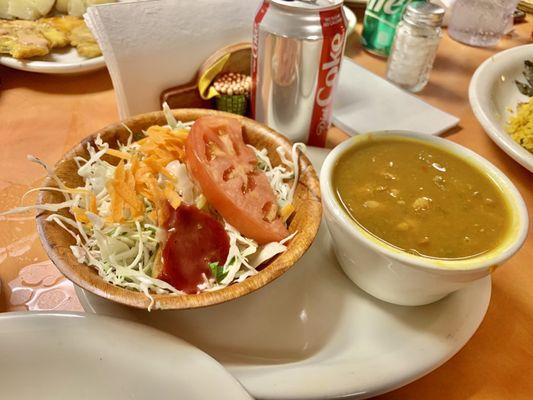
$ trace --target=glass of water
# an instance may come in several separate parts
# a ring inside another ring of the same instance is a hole
[[[495,45],[499,41],[507,26],[512,20],[512,15],[517,5],[519,0],[456,0],[451,11],[451,16],[448,27],[448,34],[455,40],[473,46],[487,47]]]

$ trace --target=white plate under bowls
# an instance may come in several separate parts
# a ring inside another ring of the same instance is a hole
[[[480,65],[475,72],[471,80],[469,88],[469,96],[470,104],[476,117],[486,132],[497,145],[512,158],[533,173],[533,154],[528,151],[513,140],[505,130],[505,124],[511,114],[509,110],[515,111],[518,103],[528,101],[529,97],[521,94],[515,84],[515,80],[526,81],[522,74],[525,59],[533,61],[533,44],[529,44],[512,48],[495,54]]]
[[[173,399],[202,400],[206,399],[247,400],[251,398],[237,381],[217,362],[196,348],[177,338],[149,327],[118,319],[79,313],[43,313],[22,312],[0,314],[0,392],[3,399],[31,400],[35,399],[50,400],[112,399],[117,400]]]
[[[100,56],[90,59],[80,56],[74,47],[69,47],[62,49],[53,49],[49,55],[37,59],[21,60],[5,55],[0,55],[0,64],[12,68],[24,71],[51,74],[76,74],[89,72],[101,69],[105,67],[104,57]]]
[[[402,307],[379,301],[360,290],[347,278],[337,264],[331,246],[331,239],[326,227],[323,223],[316,241],[300,261],[284,275],[260,290],[231,302],[201,309],[180,311],[148,312],[125,307],[78,289],[78,294],[86,311],[126,318],[145,323],[169,332],[197,346],[222,363],[242,384],[251,395],[259,399],[298,399],[365,398],[395,389],[421,377],[441,365],[460,350],[475,332],[484,317],[490,300],[491,286],[490,277],[484,278],[436,303],[418,307]],[[326,151],[319,149],[309,149],[310,157],[316,167],[322,164]]]

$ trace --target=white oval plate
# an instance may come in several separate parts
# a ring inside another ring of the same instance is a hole
[[[105,62],[103,56],[88,59],[80,56],[75,48],[69,47],[64,49],[54,49],[46,56],[38,59],[20,60],[14,58],[6,55],[0,55],[0,64],[12,68],[24,71],[51,74],[73,74],[84,73],[94,71],[105,67]]]
[[[38,399],[114,399],[228,399],[251,399],[237,381],[213,359],[199,350],[179,339],[149,327],[118,319],[78,313],[41,313],[22,312],[0,314],[0,391],[2,398],[23,400]]]
[[[526,82],[522,75],[524,60],[529,59],[533,61],[533,44],[529,44],[512,48],[495,54],[480,65],[475,72],[471,80],[469,88],[469,96],[470,104],[476,117],[490,138],[505,152],[516,161],[533,173],[533,154],[512,140],[505,130],[505,124],[511,114],[509,108],[514,112],[518,103],[528,101],[528,97],[521,94],[514,83],[516,79]]]
[[[323,399],[350,396],[366,398],[398,388],[428,373],[442,364],[459,351],[475,332],[484,317],[490,300],[491,286],[490,277],[484,278],[436,303],[418,307],[402,307],[379,301],[360,290],[347,278],[337,264],[331,245],[331,239],[326,227],[323,223],[316,241],[300,261],[281,277],[258,291],[228,303],[201,309],[181,311],[147,312],[122,306],[77,288],[79,298],[86,311],[126,318],[145,323],[179,336],[210,354],[225,366],[256,399]],[[309,148],[310,158],[315,166],[321,166],[327,150]]]

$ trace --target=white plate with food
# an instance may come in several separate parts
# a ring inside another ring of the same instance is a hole
[[[5,55],[0,56],[0,64],[12,68],[24,71],[52,74],[76,74],[89,72],[101,69],[105,67],[105,61],[103,56],[88,59],[79,55],[76,49],[72,48],[62,50],[56,50],[50,54],[37,60],[21,60]]]
[[[82,17],[88,6],[112,1],[109,0],[0,0],[0,64],[9,67],[25,71],[55,74],[68,74],[88,72],[103,68],[106,64],[96,41],[87,27]]]
[[[533,62],[533,44],[529,44],[512,48],[493,55],[478,67],[471,80],[469,88],[469,96],[470,104],[476,117],[490,138],[504,151],[512,158],[533,173],[533,130],[531,122],[531,118],[533,107],[533,63],[528,67],[525,63]],[[514,123],[508,124],[516,114],[521,103],[525,103]],[[524,94],[530,90],[529,95]],[[523,92],[519,90],[519,85]]]
[[[484,317],[490,300],[491,277],[483,278],[439,301],[430,305],[415,307],[397,306],[377,300],[356,287],[340,269],[333,254],[331,238],[323,223],[313,245],[297,264],[280,278],[258,291],[230,302],[202,309],[178,311],[148,312],[122,306],[77,288],[78,295],[86,311],[134,320],[162,329],[184,339],[205,351],[224,365],[254,397],[262,399],[315,399],[355,397],[366,398],[398,388],[425,375],[442,364],[459,351],[475,332]],[[326,150],[310,148],[309,155],[315,167],[320,167],[327,153]]]
[[[22,312],[0,314],[0,357],[3,361],[0,367],[0,384],[3,398],[18,399],[145,399],[152,398],[217,399],[251,399],[239,383],[216,361],[196,348],[177,338],[146,326],[112,318],[76,313],[47,313]]]

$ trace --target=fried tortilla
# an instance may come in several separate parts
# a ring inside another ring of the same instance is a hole
[[[0,53],[8,54],[17,59],[24,59],[39,56],[43,56],[49,54],[49,43],[38,27],[34,25],[18,24],[25,21],[0,21]]]
[[[89,58],[93,58],[98,56],[102,54],[100,49],[94,37],[88,28],[85,24],[84,24],[73,29],[70,34],[70,41],[72,46],[75,46],[79,54],[84,57]]]
[[[65,47],[71,45],[76,47],[79,54],[84,57],[91,58],[101,55],[101,51],[95,39],[81,18],[70,16],[61,16],[57,17],[43,18],[36,21],[8,20],[0,20],[0,53],[8,54],[17,59],[25,59],[49,54],[50,49]]]

